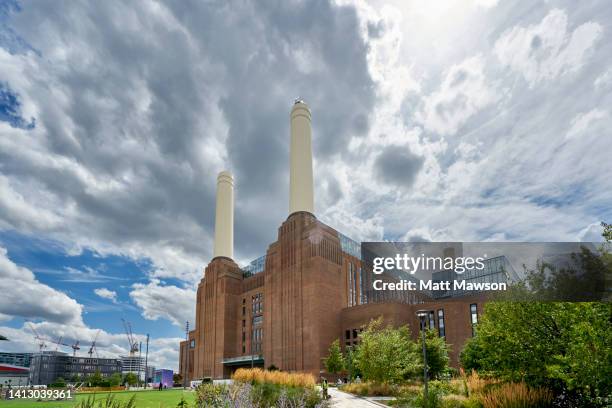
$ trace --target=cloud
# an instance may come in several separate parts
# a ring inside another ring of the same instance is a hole
[[[585,64],[586,53],[591,49],[602,34],[602,26],[594,21],[590,21],[580,25],[573,30],[568,30],[568,16],[565,10],[552,9],[543,19],[540,23],[526,27],[516,26],[504,33],[496,42],[494,51],[501,63],[522,74],[531,87],[541,80],[551,80],[567,73],[575,72]]]
[[[172,285],[164,285],[158,280],[154,279],[146,284],[134,283],[130,296],[136,305],[141,308],[143,317],[150,320],[156,320],[163,318],[168,320],[178,327],[184,327],[186,321],[194,322],[195,304],[195,299],[196,291],[190,288],[182,288]]]
[[[374,165],[375,171],[380,181],[403,188],[410,188],[413,184],[424,162],[423,158],[413,154],[407,146],[396,146],[392,145],[385,148],[376,159]]]
[[[236,252],[241,260],[256,256],[267,247],[261,242],[270,242],[287,211],[288,115],[294,97],[302,96],[312,107],[316,156],[324,159],[343,152],[351,139],[367,136],[375,92],[366,61],[367,47],[358,29],[358,18],[354,8],[324,1],[311,4],[246,4],[241,7],[218,7],[208,2],[152,3],[144,7],[109,3],[75,5],[69,12],[57,12],[57,5],[43,2],[10,10],[9,27],[40,53],[24,50],[15,53],[0,48],[0,68],[12,94],[19,96],[21,118],[36,118],[36,128],[28,131],[6,125],[6,134],[0,141],[1,172],[8,195],[1,196],[0,226],[35,235],[42,234],[102,253],[152,259],[155,278],[175,278],[196,283],[211,253],[216,172],[227,167],[236,174]],[[267,217],[252,216],[267,212]]]
[[[579,232],[577,237],[578,241],[583,242],[599,242],[603,241],[602,232],[603,234],[603,227],[601,226],[601,222],[595,222],[590,224],[583,229]]]
[[[78,340],[81,348],[76,355],[86,356],[94,338],[96,338],[96,351],[98,356],[108,358],[117,358],[128,354],[127,340],[124,333],[111,333],[104,330],[100,330],[83,325],[66,325],[44,321],[32,324],[39,335],[46,340],[45,345],[45,350],[54,350],[56,346],[54,342],[61,337],[62,343],[71,344]],[[176,371],[178,367],[179,342],[184,339],[176,337],[158,337],[152,332],[150,339],[148,360],[149,364],[158,368],[168,368]],[[39,340],[35,339],[31,329],[25,325],[19,328],[0,326],[0,333],[6,336],[9,340],[2,343],[2,350],[9,352],[35,352],[39,350]],[[146,335],[142,333],[135,333],[136,341],[143,341],[143,349]],[[57,350],[72,353],[72,348],[60,345]]]
[[[101,298],[110,300],[114,303],[117,303],[117,293],[114,291],[110,290],[106,288],[96,288],[95,290],[94,288],[94,293]]]
[[[416,114],[417,121],[422,124],[426,130],[444,135],[454,135],[461,126],[465,124],[467,120],[484,108],[492,104],[498,99],[493,85],[488,82],[484,70],[484,57],[476,56],[467,59],[449,68],[438,90],[423,98],[423,109]]]
[[[58,323],[71,324],[82,324],[81,314],[83,307],[75,300],[65,294],[38,281],[31,271],[12,262],[9,258],[5,248],[0,247],[0,294],[0,314],[7,316],[29,319],[43,319]]]
[[[566,138],[570,139],[579,136],[585,132],[590,128],[597,122],[603,119],[608,117],[608,113],[605,111],[597,108],[588,112],[579,114],[571,120],[571,126],[566,135]],[[606,131],[602,128],[601,130]]]

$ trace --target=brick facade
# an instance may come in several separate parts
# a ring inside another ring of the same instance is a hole
[[[338,232],[317,220],[315,216],[307,212],[299,212],[291,215],[279,228],[277,241],[271,244],[267,251],[264,270],[251,276],[246,275],[231,259],[219,257],[211,260],[197,289],[196,328],[189,333],[189,342],[183,341],[180,348],[180,373],[190,379],[227,379],[238,366],[275,366],[281,370],[309,372],[317,376],[323,371],[323,360],[332,341],[339,338],[342,345],[353,344],[360,328],[372,319],[382,316],[385,322],[395,326],[408,324],[414,337],[418,334],[417,309],[434,310],[434,326],[439,329],[438,311],[443,309],[445,337],[451,346],[451,363],[457,367],[459,352],[466,339],[472,336],[470,305],[474,303],[479,314],[482,310],[483,298],[465,298],[423,303],[426,299],[402,294],[396,299],[368,299],[370,279],[361,268],[360,258],[343,251]]]

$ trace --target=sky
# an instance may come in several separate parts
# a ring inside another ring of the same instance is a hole
[[[178,368],[178,347],[187,320],[194,321],[195,290],[212,253],[215,184],[218,171],[229,170],[235,175],[235,257],[241,265],[264,254],[288,214],[289,113],[294,99],[303,98],[312,110],[316,217],[358,241],[600,241],[601,221],[612,222],[612,4],[608,1],[541,1],[449,0],[261,2],[169,1],[0,1],[0,333],[13,341],[0,343],[0,350],[37,350],[28,322],[44,337],[88,345],[97,335],[99,355],[115,356],[128,351],[121,318],[130,321],[139,340],[151,334],[149,359],[158,367]]]

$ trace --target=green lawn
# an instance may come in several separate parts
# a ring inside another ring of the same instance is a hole
[[[195,392],[189,391],[184,391],[180,389],[175,390],[168,390],[160,391],[156,390],[144,391],[121,391],[112,393],[116,400],[129,400],[132,395],[136,395],[136,406],[139,408],[175,408],[183,394],[186,401],[191,405],[194,401]],[[70,401],[43,401],[39,402],[30,400],[0,400],[0,407],[13,408],[23,408],[27,407],[40,408],[70,408],[75,406],[77,402],[83,399],[87,399],[91,394],[83,394],[76,395],[76,398]],[[106,399],[108,393],[98,393],[95,400],[102,399]]]

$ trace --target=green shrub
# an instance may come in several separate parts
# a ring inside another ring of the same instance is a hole
[[[215,385],[211,383],[202,383],[196,390],[196,399],[197,407],[223,407],[228,398],[229,395],[227,387],[223,385]]]

